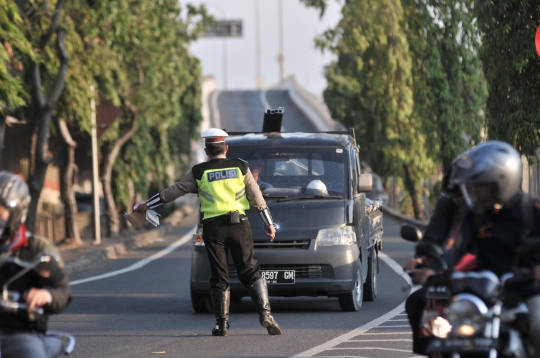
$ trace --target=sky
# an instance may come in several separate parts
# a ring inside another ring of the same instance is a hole
[[[243,33],[242,38],[227,38],[226,43],[226,66],[225,66],[223,46],[225,41],[221,38],[202,38],[190,45],[190,52],[201,60],[204,75],[213,75],[217,88],[221,90],[226,86],[228,90],[249,90],[257,88],[256,75],[256,21],[255,10],[257,1],[259,5],[260,33],[261,71],[263,87],[269,88],[280,83],[280,73],[278,60],[279,50],[279,17],[278,4],[280,0],[182,0],[182,4],[187,2],[197,5],[204,3],[211,14],[217,19],[243,19]],[[335,26],[340,19],[342,2],[334,0],[329,0],[324,16],[320,19],[318,10],[306,7],[298,0],[282,0],[283,9],[284,78],[294,74],[297,81],[312,94],[321,95],[326,86],[324,67],[330,64],[334,56],[326,51],[323,55],[320,50],[315,48],[314,39],[326,30]],[[227,84],[224,83],[224,67],[227,72]]]

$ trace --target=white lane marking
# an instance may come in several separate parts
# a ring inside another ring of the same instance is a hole
[[[146,258],[141,260],[126,268],[95,276],[83,279],[70,282],[71,286],[99,280],[119,275],[139,269],[143,267],[151,262],[160,258],[168,254],[173,251],[180,246],[190,241],[197,228],[195,225],[188,233],[181,237],[181,238],[164,249]]]
[[[364,325],[324,343],[320,345],[298,354],[292,357],[311,357],[331,349],[335,346],[344,342],[356,336],[361,335],[373,328],[376,327],[403,312],[405,308],[405,302],[402,302],[399,306],[376,319]],[[403,275],[403,268],[395,261],[383,252],[379,252],[379,257],[393,270],[401,277],[412,287],[412,281],[408,275]],[[398,326],[387,326],[387,328],[400,327]]]
[[[382,328],[401,328],[405,327],[410,328],[410,325],[392,325],[390,326],[378,326],[376,327],[377,329]],[[409,333],[410,335],[410,332]]]
[[[388,348],[376,347],[359,347],[357,348],[333,348],[333,350],[379,350],[390,351],[399,352],[410,353],[410,350],[405,350]]]
[[[363,336],[374,335],[394,335],[405,334],[409,335],[412,333],[410,332],[406,332],[400,331],[402,332],[377,332],[373,333],[373,332],[364,333]]]
[[[356,342],[412,342],[412,339],[382,339],[380,340],[350,340],[345,343]]]
[[[404,322],[402,321],[407,322],[410,320],[406,319],[393,319],[388,321],[389,322]]]

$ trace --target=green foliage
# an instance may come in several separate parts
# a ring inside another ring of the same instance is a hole
[[[524,154],[532,155],[540,145],[540,114],[539,110],[540,96],[540,59],[536,53],[534,42],[536,29],[540,23],[540,6],[537,0],[522,0],[518,1],[504,0],[495,1],[487,0],[477,0],[475,4],[475,13],[478,18],[477,25],[482,34],[482,45],[480,53],[486,76],[489,93],[486,110],[487,132],[489,138],[503,140],[512,144]]]
[[[363,159],[378,173],[384,177],[403,173],[403,165],[413,165],[414,175],[417,180],[429,174],[433,169],[433,162],[427,155],[425,148],[426,138],[420,130],[420,123],[414,116],[413,59],[409,51],[408,39],[405,34],[403,9],[399,0],[370,1],[357,0],[346,3],[342,11],[342,18],[336,28],[328,31],[316,41],[320,48],[329,49],[337,55],[337,60],[328,66],[326,73],[328,86],[324,93],[324,97],[334,118],[346,125],[355,128]]]
[[[313,7],[319,10],[320,12],[320,16],[321,18],[324,14],[327,5],[326,0],[299,0],[303,3],[308,7]]]
[[[34,60],[36,58],[31,45],[21,28],[23,20],[20,15],[16,3],[11,0],[0,0],[0,114],[3,114],[5,110],[11,111],[26,104],[29,96],[23,84],[21,76],[24,67],[21,56],[27,56]]]
[[[91,98],[97,100],[98,90],[122,110],[122,115],[108,130],[100,140],[101,156],[106,157],[116,140],[123,136],[136,119],[137,131],[122,148],[113,168],[112,180],[115,197],[124,208],[129,203],[128,181],[133,182],[136,190],[145,197],[152,182],[159,187],[169,185],[172,179],[168,173],[181,171],[186,164],[182,158],[189,152],[189,141],[195,134],[201,118],[201,67],[198,60],[189,54],[188,44],[199,37],[207,26],[214,21],[203,6],[187,5],[181,8],[177,0],[68,0],[61,15],[60,26],[66,32],[65,47],[70,57],[65,86],[53,116],[67,121],[73,133],[90,131],[92,127],[90,105]],[[28,3],[24,11],[26,17],[23,21],[13,1],[0,0],[0,40],[15,49],[14,56],[8,53],[8,47],[0,46],[0,104],[5,103],[23,118],[32,119],[32,104],[25,105],[24,99],[34,100],[25,94],[30,90],[29,70],[34,61],[40,61],[44,90],[53,87],[59,66],[55,33],[44,50],[34,55],[32,49],[37,48],[54,14],[56,1],[33,0]],[[13,63],[20,63],[24,71],[14,72]]]
[[[486,88],[478,55],[479,43],[479,35],[476,29],[472,2],[451,0],[402,0],[405,11],[405,18],[407,22],[407,36],[413,61],[414,99],[414,117],[418,119],[426,136],[426,149],[434,160],[446,168],[456,156],[470,146],[480,141],[480,132],[484,124],[482,110],[485,103]]]

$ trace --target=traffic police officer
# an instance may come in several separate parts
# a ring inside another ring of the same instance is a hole
[[[270,335],[281,335],[281,329],[271,314],[266,280],[260,276],[259,264],[254,255],[251,227],[245,213],[250,204],[257,208],[264,223],[267,234],[273,242],[275,235],[275,230],[270,212],[258,186],[251,173],[246,162],[239,159],[229,159],[225,157],[229,147],[225,144],[225,138],[229,135],[224,131],[214,127],[203,132],[201,136],[205,141],[205,151],[209,158],[207,162],[196,165],[187,173],[183,179],[157,194],[138,207],[137,211],[142,212],[172,201],[188,193],[197,193],[200,200],[203,217],[203,238],[211,266],[211,300],[217,323],[211,333],[215,336],[228,336],[230,294],[227,257],[230,250],[240,281],[244,284],[257,308],[260,324],[267,329]]]

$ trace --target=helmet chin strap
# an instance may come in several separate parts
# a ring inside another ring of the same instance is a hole
[[[12,251],[17,250],[25,246],[26,246],[27,242],[26,229],[24,225],[24,224],[19,227],[19,231],[14,235],[11,238],[4,246],[0,247],[0,253],[8,251]],[[5,228],[4,231],[6,230]]]

